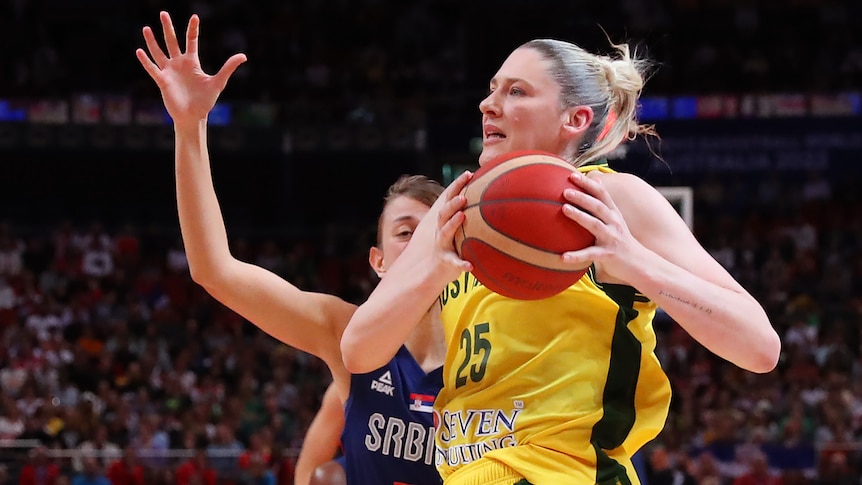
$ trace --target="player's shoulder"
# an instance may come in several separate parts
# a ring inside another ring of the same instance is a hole
[[[597,171],[592,171],[587,174],[590,177],[600,181],[604,187],[615,200],[619,197],[640,200],[641,198],[650,194],[661,197],[661,194],[651,185],[639,176],[630,173],[613,171]]]
[[[653,186],[637,175],[623,172],[602,172],[593,176],[600,182],[624,217],[631,229],[635,229],[632,225],[643,225],[647,229],[654,225],[658,218],[665,218],[668,214],[667,209],[668,203],[666,198]]]

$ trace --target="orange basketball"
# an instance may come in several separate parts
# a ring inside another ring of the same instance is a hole
[[[504,155],[487,163],[477,170],[462,192],[467,198],[465,211],[466,219],[455,238],[455,247],[460,257],[472,263],[474,276],[489,289],[504,296],[517,299],[532,300],[550,297],[572,286],[588,269],[574,269],[564,264],[560,256],[564,252],[581,249],[594,244],[595,238],[591,233],[567,217],[561,209],[566,202],[562,194],[566,188],[580,189],[568,178],[575,168],[569,163],[553,154],[535,151],[519,151]]]

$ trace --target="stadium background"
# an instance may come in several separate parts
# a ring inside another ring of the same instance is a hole
[[[202,16],[201,55],[210,73],[233,52],[245,51],[250,59],[234,76],[211,118],[211,147],[215,182],[236,256],[268,267],[304,287],[361,301],[375,283],[365,261],[384,189],[402,173],[425,173],[441,181],[474,163],[479,124],[477,106],[496,67],[513,47],[533,37],[562,37],[592,50],[607,51],[606,30],[614,40],[633,40],[658,64],[642,98],[641,119],[656,124],[661,137],[650,146],[635,141],[613,165],[658,185],[694,188],[694,231],[705,246],[765,305],[785,344],[779,369],[765,376],[751,375],[710,356],[664,317],[658,317],[659,353],[676,391],[666,431],[645,453],[652,485],[665,482],[668,468],[692,475],[693,483],[767,483],[745,477],[764,464],[785,483],[859,483],[862,424],[862,247],[859,186],[862,153],[862,34],[857,27],[862,7],[850,1],[649,0],[489,2],[362,0],[144,2],[12,0],[0,3],[0,464],[0,483],[27,483],[30,471],[56,469],[60,480],[73,478],[87,465],[107,474],[119,453],[135,454],[148,483],[176,483],[196,449],[206,449],[220,483],[259,483],[267,468],[290,484],[289,466],[329,377],[319,361],[281,346],[215,302],[190,281],[178,237],[173,181],[172,132],[155,87],[134,59],[142,25],[156,23],[159,9],[168,9],[180,24],[192,11]]]

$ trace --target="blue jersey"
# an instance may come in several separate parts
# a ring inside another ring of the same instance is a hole
[[[442,483],[435,466],[435,433],[433,408],[434,400],[442,385],[442,366],[426,374],[403,345],[392,360],[385,366],[366,374],[354,374],[351,379],[350,395],[345,405],[345,423],[342,439],[346,477],[348,485],[438,485]]]

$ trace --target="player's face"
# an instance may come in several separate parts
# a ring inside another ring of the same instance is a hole
[[[405,196],[399,196],[388,203],[384,210],[381,231],[381,239],[380,248],[372,248],[370,256],[370,263],[381,278],[385,272],[405,249],[421,219],[429,211],[429,207],[423,203]]]
[[[479,158],[480,165],[500,155],[517,150],[542,150],[557,154],[563,154],[569,141],[562,136],[562,128],[567,115],[560,102],[560,88],[549,73],[549,65],[536,50],[529,48],[519,48],[512,52],[490,82],[489,95],[478,105],[482,113],[483,135],[483,150]]]

